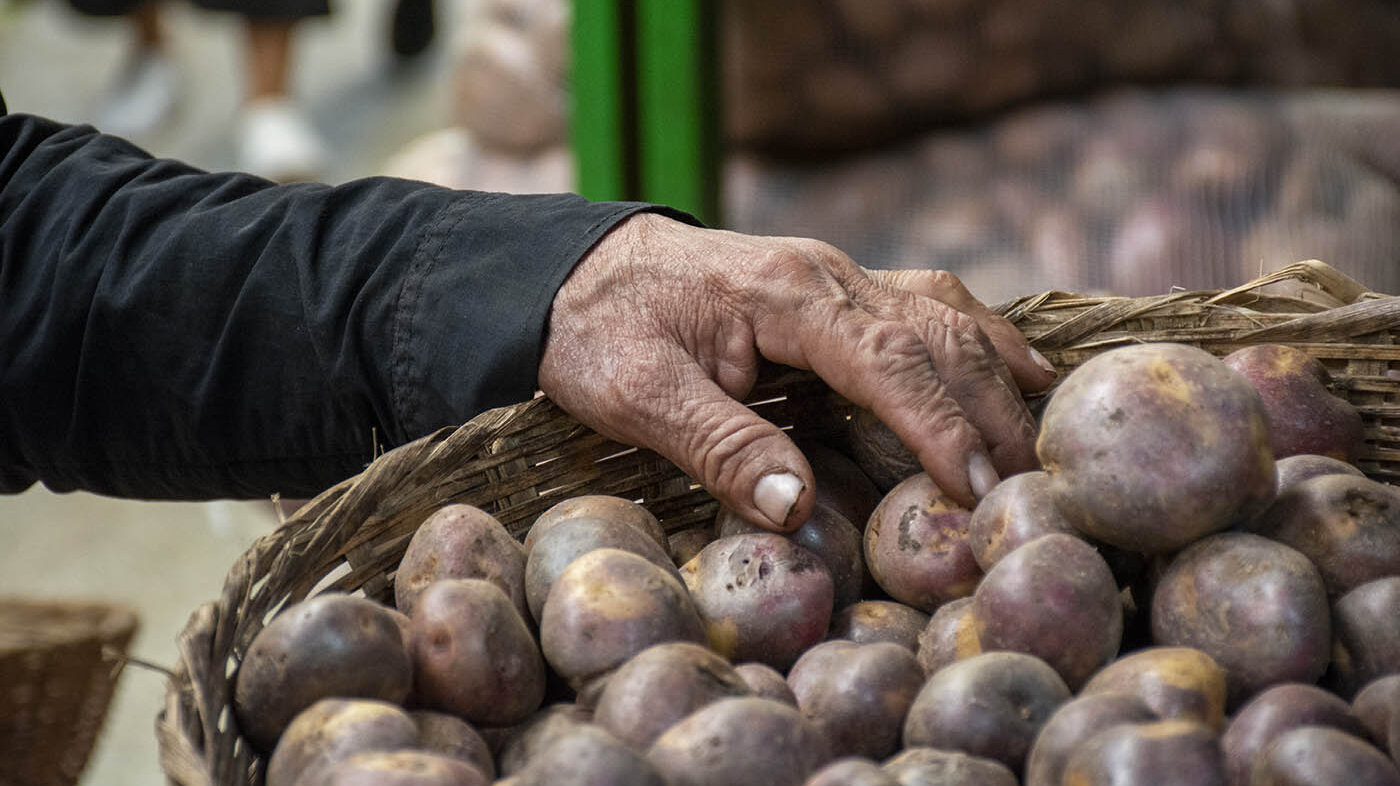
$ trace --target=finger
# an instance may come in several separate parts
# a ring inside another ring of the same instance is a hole
[[[962,408],[970,422],[978,429],[988,446],[993,465],[1003,476],[1034,469],[1037,465],[1034,447],[1036,431],[1035,422],[1017,388],[1000,375],[995,351],[975,320],[968,314],[940,305],[941,315],[930,321],[926,340],[950,395]]]
[[[971,506],[997,482],[988,447],[946,387],[936,367],[925,337],[905,321],[877,319],[849,299],[824,299],[807,308],[773,314],[771,319],[758,321],[755,335],[761,352],[772,361],[814,370],[837,392],[873,412],[918,456],[921,464],[938,486],[961,504]]]
[[[663,362],[669,373],[636,380],[624,409],[601,413],[602,420],[610,426],[603,431],[617,440],[655,450],[701,483],[717,500],[747,520],[773,531],[792,531],[807,520],[815,503],[815,480],[806,458],[783,431],[723,391],[679,346]]]
[[[991,342],[973,317],[944,303],[903,290],[873,285],[867,278],[850,281],[854,297],[863,308],[881,318],[906,322],[923,336],[935,366],[950,396],[958,403],[969,420],[980,432],[989,449],[993,463],[998,470],[1007,474],[1033,469],[1036,465],[1034,450],[1035,424],[1015,384]]]
[[[866,270],[872,279],[883,286],[901,289],[939,301],[973,317],[991,341],[1021,390],[1025,392],[1035,392],[1047,388],[1057,376],[1054,366],[1040,353],[1034,349],[1019,330],[1008,320],[994,312],[974,296],[956,276],[946,271],[914,270]]]

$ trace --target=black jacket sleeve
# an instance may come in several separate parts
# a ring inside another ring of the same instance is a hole
[[[18,491],[39,480],[51,488],[150,498],[200,498],[311,494],[360,470],[372,457],[372,435],[391,447],[487,409],[531,398],[550,304],[559,285],[582,255],[619,220],[653,205],[589,202],[575,195],[520,196],[451,190],[411,181],[375,177],[336,187],[313,184],[281,186],[247,175],[208,172],[149,156],[124,140],[18,113],[0,117],[0,491]]]

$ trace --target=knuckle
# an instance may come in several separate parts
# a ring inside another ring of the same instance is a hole
[[[925,409],[920,415],[920,426],[926,433],[935,434],[939,445],[945,450],[967,448],[977,443],[980,439],[979,434],[967,419],[962,409],[953,398],[945,394],[931,397],[927,400]]]
[[[1025,343],[1025,338],[1018,328],[1009,320],[999,314],[992,314],[988,316],[987,331],[996,333],[1001,339],[1019,343]]]
[[[980,342],[982,335],[982,331],[976,319],[972,316],[962,311],[951,308],[941,309],[940,320],[941,324],[951,333],[962,339]]]
[[[763,254],[758,267],[759,274],[768,278],[779,279],[793,277],[804,277],[811,274],[814,266],[811,258],[801,252],[799,248],[789,244],[783,244],[768,250]]]
[[[952,292],[960,294],[965,291],[965,287],[959,278],[950,271],[940,269],[929,272],[929,284],[934,291],[941,292]]]
[[[857,345],[860,358],[877,370],[887,374],[901,371],[908,367],[911,360],[924,360],[927,356],[927,350],[922,339],[912,327],[905,323],[892,320],[881,320],[862,332]]]
[[[794,248],[807,257],[818,260],[835,259],[844,261],[848,258],[842,251],[832,244],[813,238],[796,238],[791,241]]]
[[[742,471],[743,462],[741,458],[751,447],[771,436],[771,428],[763,421],[740,414],[715,414],[707,417],[701,417],[693,424],[690,455],[697,457],[695,469],[708,486],[726,486]]]
[[[950,443],[961,446],[975,444],[980,438],[979,434],[968,421],[960,409],[953,406],[942,406],[937,408],[930,414],[929,421],[930,427],[938,433],[944,436],[945,444]],[[952,399],[944,399],[948,404],[952,404]]]

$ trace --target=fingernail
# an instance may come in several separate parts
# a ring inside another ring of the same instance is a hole
[[[763,476],[756,485],[754,492],[754,504],[771,522],[780,526],[785,523],[803,488],[803,484],[795,475],[788,473],[774,473]]]
[[[1000,478],[987,455],[979,451],[972,454],[968,463],[968,478],[977,499],[983,498],[1000,482]]]
[[[1033,362],[1040,368],[1052,376],[1058,376],[1058,373],[1052,363],[1042,354],[1032,347],[1028,348],[1029,354]]]

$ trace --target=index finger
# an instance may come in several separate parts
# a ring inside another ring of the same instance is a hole
[[[991,340],[1001,358],[1009,369],[1022,392],[1038,392],[1049,386],[1057,376],[1055,368],[1046,358],[1033,348],[1025,337],[1009,320],[993,311],[972,294],[955,275],[943,270],[888,270],[866,269],[865,273],[880,285],[906,291],[941,302],[974,318],[981,329]]]
[[[863,309],[851,297],[836,296],[810,300],[798,308],[770,308],[755,321],[755,337],[761,353],[770,360],[815,371],[837,392],[874,413],[918,456],[921,465],[942,489],[961,504],[971,506],[998,481],[986,444],[957,401],[952,397],[934,364],[926,338],[905,321],[878,318]]]

